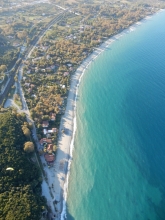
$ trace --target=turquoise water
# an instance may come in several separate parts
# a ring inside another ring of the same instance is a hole
[[[79,89],[79,95],[77,105],[77,130],[75,140],[75,146],[69,182],[69,188],[67,204],[67,212],[68,220],[158,220],[165,220],[165,12],[161,12],[150,19],[145,21],[133,31],[124,35],[109,46],[89,67],[82,79]]]

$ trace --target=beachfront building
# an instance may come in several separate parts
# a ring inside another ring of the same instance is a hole
[[[53,129],[47,130],[47,133],[56,133],[57,132],[57,128],[51,128]]]
[[[51,154],[53,151],[53,144],[49,144],[47,148],[47,153]]]
[[[48,144],[46,148],[45,146],[44,152],[46,152],[44,156],[45,159],[48,165],[52,165],[55,159],[55,156],[53,152],[53,144]]]
[[[45,128],[44,127],[43,132],[44,135],[49,134],[56,133],[57,132],[57,128],[53,128],[48,130]]]
[[[56,145],[53,144],[52,142],[53,142],[51,138],[57,137],[56,136],[57,131],[58,133],[58,129],[56,128],[49,128],[49,122],[52,125],[54,122],[56,118],[56,114],[54,113],[50,113],[50,117],[48,122],[48,120],[43,121],[42,123],[44,138],[40,139],[40,143],[39,152],[40,156],[44,156],[44,158],[48,166],[52,166],[55,159]]]
[[[47,133],[47,129],[43,129],[43,134],[46,135]]]
[[[44,138],[40,140],[40,145],[44,146],[42,145],[45,144],[43,143],[52,144],[52,140],[47,138]]]

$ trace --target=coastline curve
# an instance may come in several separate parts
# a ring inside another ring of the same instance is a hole
[[[71,80],[70,88],[67,100],[67,104],[65,113],[61,120],[60,127],[60,131],[64,128],[70,131],[66,134],[62,134],[62,132],[60,132],[60,136],[58,142],[59,149],[57,151],[57,160],[60,164],[61,157],[62,158],[67,161],[65,168],[65,173],[64,173],[62,181],[61,180],[61,175],[55,175],[56,180],[54,180],[58,183],[54,186],[59,189],[55,190],[58,191],[58,195],[61,195],[59,199],[61,204],[60,207],[60,216],[57,216],[56,220],[57,219],[65,220],[67,217],[66,211],[67,209],[66,205],[68,188],[70,171],[71,164],[74,147],[74,143],[75,135],[77,129],[76,116],[76,105],[78,93],[78,89],[81,82],[81,80],[86,70],[92,62],[93,61],[113,43],[113,42],[121,37],[126,34],[135,30],[135,28],[142,24],[142,23],[150,18],[152,18],[147,16],[141,20],[132,25],[126,29],[115,35],[111,37],[94,50],[80,65],[77,69],[75,73],[72,75]],[[161,9],[156,14],[160,12],[165,10]],[[64,152],[63,157],[62,155],[60,156],[61,152]]]

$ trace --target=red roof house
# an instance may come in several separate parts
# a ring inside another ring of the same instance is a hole
[[[48,144],[47,151],[53,151],[53,144]]]

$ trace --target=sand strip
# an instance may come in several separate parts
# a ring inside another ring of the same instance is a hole
[[[101,53],[107,49],[111,43],[118,39],[125,34],[135,30],[135,28],[141,24],[145,19],[131,26],[127,29],[116,35],[110,38],[99,46],[99,47],[95,49],[93,53],[88,56],[82,63],[71,78],[71,82],[67,102],[65,113],[61,120],[59,132],[58,148],[55,162],[54,167],[49,169],[48,173],[48,177],[49,187],[52,182],[54,188],[52,192],[54,197],[50,202],[50,206],[56,217],[53,219],[62,219],[60,220],[66,219],[66,202],[67,196],[68,182],[70,166],[72,159],[72,154],[74,143],[74,137],[76,129],[76,102],[79,84],[83,75],[83,74],[93,60],[98,57]],[[52,201],[57,202],[55,206]],[[64,134],[62,131],[64,128]],[[49,173],[53,175],[51,177]]]

